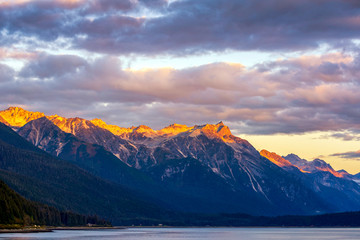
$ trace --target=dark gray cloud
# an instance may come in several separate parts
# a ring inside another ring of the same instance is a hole
[[[360,150],[358,151],[350,152],[340,153],[336,153],[329,156],[332,156],[338,157],[346,159],[360,160]]]
[[[360,135],[359,130],[352,130],[350,129],[342,132],[338,132],[331,134],[322,136],[321,138],[327,139],[332,138],[340,139],[344,141],[359,141],[360,139]]]
[[[28,78],[36,78],[40,79],[49,78],[59,77],[68,74],[72,74],[81,68],[86,66],[87,62],[82,58],[77,56],[71,55],[58,55],[56,56],[52,55],[40,54],[37,59],[28,63],[23,69],[20,73],[20,76]]]
[[[12,81],[13,80],[15,75],[15,71],[10,67],[4,64],[0,64],[0,84],[3,83],[10,81]]]
[[[59,8],[53,7],[52,8],[52,4],[41,1],[37,2],[30,2],[27,4],[23,4],[0,8],[0,15],[2,20],[2,30],[6,30],[10,34],[19,34],[20,37],[24,36],[24,37],[28,36],[37,37],[45,41],[53,41],[64,34],[65,27],[69,22],[69,20],[66,20],[65,15],[61,12]]]
[[[217,0],[198,1],[188,0],[176,1],[169,4],[164,0],[121,1],[107,0],[75,1],[58,0],[54,1],[32,1],[25,3],[0,7],[0,28],[7,31],[11,34],[19,34],[18,41],[23,37],[33,37],[46,41],[53,41],[61,37],[69,39],[72,48],[80,48],[98,52],[122,54],[171,54],[180,55],[215,51],[236,50],[294,51],[315,48],[325,43],[337,47],[348,47],[352,39],[360,38],[360,5],[358,0],[312,0],[296,1],[274,0],[263,1],[259,0],[229,0],[225,1]],[[341,71],[325,63],[321,70],[325,75],[330,71]],[[146,13],[144,18],[138,17]]]
[[[113,0],[90,0],[85,3],[85,7],[82,8],[83,13],[86,14],[95,14],[100,12],[117,11],[128,11],[132,10],[136,8],[136,1],[126,0],[119,1]]]

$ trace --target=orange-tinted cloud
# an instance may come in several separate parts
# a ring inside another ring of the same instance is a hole
[[[28,3],[33,1],[35,0],[11,0],[13,1],[5,0],[0,0],[0,7],[13,6],[17,5],[22,4]]]
[[[37,4],[43,4],[47,2],[43,0],[10,0],[12,1],[6,0],[0,0],[0,7],[15,7],[18,5],[22,5],[34,3]],[[53,4],[59,4],[64,6],[65,7],[73,6],[77,6],[80,4],[85,2],[85,0],[52,0]]]
[[[33,52],[29,52],[16,49],[0,48],[0,59],[4,59],[8,58],[13,59],[34,59],[37,55],[37,53]]]
[[[39,54],[35,59],[31,59],[20,72],[9,75],[4,74],[0,92],[0,100],[4,102],[22,104],[29,102],[36,102],[45,108],[52,105],[64,105],[69,112],[75,109],[87,112],[84,108],[89,108],[88,114],[95,112],[101,117],[101,112],[105,111],[110,116],[105,119],[114,118],[113,123],[127,121],[131,124],[130,119],[148,119],[155,127],[177,122],[193,125],[199,123],[226,120],[230,126],[237,126],[239,132],[268,134],[275,133],[297,133],[311,131],[338,131],[346,129],[360,130],[359,118],[360,98],[357,93],[360,89],[359,80],[354,77],[360,74],[358,63],[359,57],[350,57],[344,54],[334,54],[319,56],[306,56],[270,62],[247,68],[240,64],[216,63],[183,69],[164,68],[160,69],[125,70],[119,58],[115,57],[104,57],[93,60],[87,60],[75,55],[53,55]],[[340,66],[341,71],[327,71],[328,77],[335,77],[330,81],[317,75],[322,69],[325,62]],[[118,112],[126,112],[126,115],[117,116]],[[16,76],[16,81],[10,80]]]

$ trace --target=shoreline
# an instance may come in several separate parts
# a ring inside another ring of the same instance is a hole
[[[5,233],[33,233],[48,232],[52,232],[52,230],[44,228],[45,229],[32,228],[28,228],[30,229],[0,229],[0,234]]]
[[[97,230],[114,229],[127,229],[128,227],[119,226],[109,227],[104,227],[98,226],[100,227],[49,227],[46,229],[53,230],[51,231],[56,230]]]
[[[283,229],[290,228],[307,228],[311,229],[316,228],[320,229],[323,228],[329,229],[348,228],[360,228],[360,226],[130,226],[124,228],[135,228],[133,229],[140,228],[285,228]]]
[[[52,232],[56,230],[62,231],[69,230],[77,231],[84,230],[92,231],[93,230],[100,230],[123,229],[150,228],[310,228],[308,229],[315,228],[332,228],[336,229],[347,228],[360,228],[360,226],[356,227],[352,226],[338,226],[334,227],[328,226],[317,227],[313,226],[235,226],[237,227],[231,226],[175,226],[120,226],[116,226],[114,227],[54,227],[34,228],[12,229],[0,229],[0,234],[11,233],[33,233]]]
[[[128,227],[120,227],[122,226],[116,227],[88,227],[84,226],[86,227],[53,227],[35,228],[31,228],[11,229],[0,229],[0,234],[5,233],[35,233],[48,232],[52,232],[55,230],[72,230],[76,231],[77,230],[90,230],[88,231],[95,230],[115,229],[125,229]]]

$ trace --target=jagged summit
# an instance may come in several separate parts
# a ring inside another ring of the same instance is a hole
[[[312,173],[317,172],[329,172],[335,176],[341,178],[344,176],[342,174],[336,171],[327,163],[323,160],[319,159],[315,159],[312,161],[308,161],[304,159],[302,159],[298,156],[294,154],[290,154],[282,158],[287,160],[297,167],[301,170],[303,171]]]
[[[166,135],[170,136],[185,132],[190,130],[194,128],[193,127],[189,127],[185,125],[179,124],[174,123],[158,131],[157,130],[158,134],[162,135]]]
[[[25,110],[20,107],[15,107],[11,106],[4,111],[12,111]]]
[[[145,141],[150,140],[154,138],[158,137],[158,133],[151,128],[145,125],[140,125],[134,128],[130,128],[132,129],[132,132],[127,135],[128,138],[134,141]]]
[[[301,168],[302,166],[306,165],[308,161],[304,159],[302,159],[298,156],[295,154],[291,153],[286,156],[281,156],[285,159],[292,163],[292,164],[297,166]]]
[[[203,134],[209,138],[218,139],[220,139],[228,143],[232,143],[236,142],[241,139],[234,136],[232,134],[229,128],[221,122],[215,124],[197,125],[192,128],[191,133],[192,131],[191,136],[195,137],[196,136]]]
[[[221,121],[216,124],[218,126],[225,126],[223,122],[224,121]]]
[[[133,130],[137,132],[155,132],[153,129],[145,125],[140,125],[135,128]]]
[[[351,177],[351,173],[350,175],[346,170],[342,169],[337,171],[343,178],[347,177]]]
[[[156,131],[145,125],[140,125],[136,127],[125,128],[114,125],[106,124],[103,120],[99,119],[94,119],[90,121],[95,125],[99,127],[107,130],[114,134],[114,135],[119,136],[126,139],[131,139],[133,135],[136,135],[136,138],[139,138],[139,134],[144,136],[142,137],[152,137],[156,135],[157,135]]]
[[[22,109],[24,108],[18,107],[9,107],[8,109],[1,111],[0,112],[0,117],[7,122],[4,123],[12,127],[18,128],[35,119],[37,119],[45,116],[45,114],[40,112],[33,112]]]
[[[188,126],[186,125],[174,123],[175,124],[172,124],[165,128],[184,128],[182,127],[188,128]]]
[[[84,119],[78,117],[72,118],[54,117],[56,118],[49,118],[54,124],[64,131],[68,133],[73,133],[77,131],[77,129],[88,129],[95,126],[95,125],[88,120]]]
[[[129,133],[133,131],[133,128],[125,128],[114,125],[107,124],[107,123],[100,119],[96,118],[90,121],[96,126],[100,127],[109,131],[115,135],[119,136],[123,136],[125,134]]]
[[[96,118],[95,118],[91,120],[91,122],[97,125],[107,125],[106,122],[105,123],[102,119]]]
[[[56,113],[55,115],[47,116],[48,119],[52,121],[66,121],[66,118],[58,115]]]
[[[314,159],[314,160],[309,162],[309,166],[308,169],[312,171],[317,171],[315,170],[322,171],[327,171],[333,174],[334,176],[339,177],[343,177],[343,175],[334,170],[331,165],[327,163],[323,160],[319,159]]]

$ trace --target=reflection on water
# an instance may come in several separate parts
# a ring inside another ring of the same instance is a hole
[[[22,234],[18,233],[12,234],[0,234],[0,240],[37,240],[54,239],[59,240],[66,239],[113,240],[117,239],[126,240],[212,240],[243,240],[264,239],[269,240],[273,239],[279,240],[283,239],[302,240],[319,240],[323,239],[330,240],[360,240],[360,229],[356,228],[132,228],[130,229],[96,230],[78,231],[72,231],[66,230],[47,233],[32,233]]]

